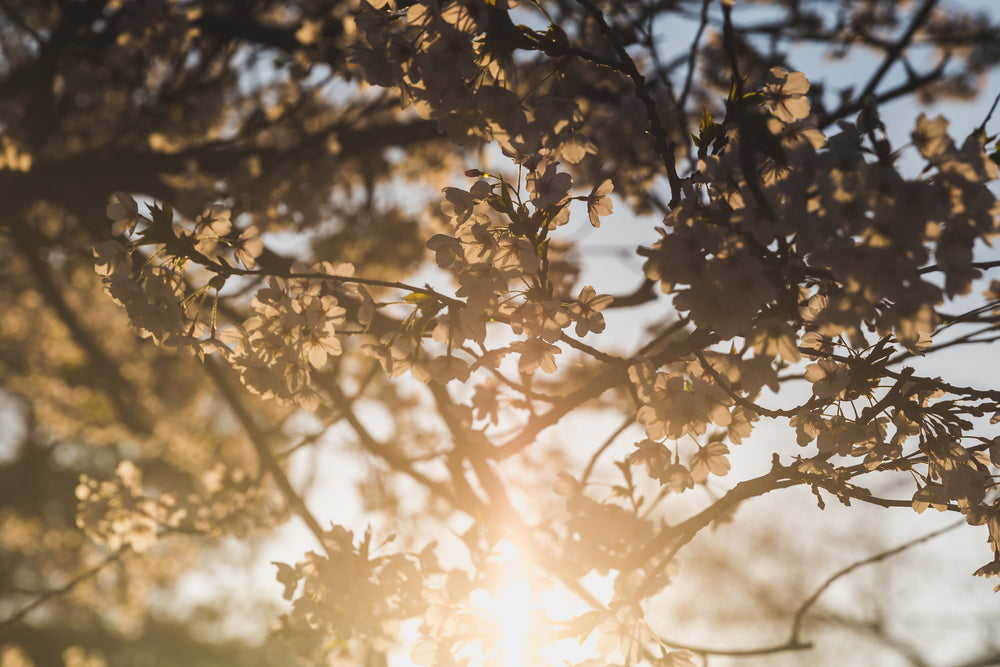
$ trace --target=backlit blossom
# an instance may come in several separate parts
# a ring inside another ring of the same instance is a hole
[[[262,254],[264,246],[263,241],[259,238],[256,226],[250,226],[240,234],[235,244],[235,258],[240,262],[248,269],[254,269],[256,265],[256,258]]]
[[[807,366],[805,372],[805,379],[813,384],[813,391],[819,398],[840,398],[851,379],[846,366],[830,359],[822,359],[817,362]]]
[[[593,227],[597,228],[601,225],[600,217],[611,214],[613,210],[613,204],[609,196],[613,189],[613,183],[609,178],[593,188],[595,189],[587,196],[587,204],[589,220]]]
[[[112,230],[112,235],[131,234],[135,229],[139,221],[144,218],[138,213],[138,204],[132,196],[124,192],[114,192],[112,202],[107,205],[106,214],[113,221]]]
[[[585,336],[588,332],[601,333],[605,327],[604,318],[600,311],[612,303],[613,297],[609,295],[598,295],[593,287],[588,285],[582,289],[576,301],[571,304],[569,308],[570,317],[576,321],[575,333],[579,336]]]
[[[132,266],[131,257],[126,247],[118,241],[113,240],[105,242],[99,242],[92,245],[92,250],[95,260],[95,269],[98,275],[107,278],[111,278],[115,276],[127,276]]]
[[[532,338],[525,341],[516,341],[510,345],[510,349],[520,355],[518,366],[522,373],[530,374],[539,369],[546,373],[552,373],[557,369],[555,355],[562,352],[559,348],[539,338]]]
[[[542,162],[526,177],[526,187],[531,194],[531,201],[538,209],[542,209],[563,203],[567,198],[572,184],[572,177],[567,173],[557,171],[558,163],[548,162]]]
[[[810,105],[806,95],[809,89],[809,83],[802,72],[790,72],[778,67],[770,69],[769,77],[762,90],[765,108],[780,120],[788,123],[807,117],[810,112]]]
[[[727,457],[729,450],[723,442],[710,442],[693,455],[689,461],[692,479],[697,483],[703,482],[710,473],[717,476],[724,476],[730,471],[730,463]]]
[[[232,227],[231,212],[229,208],[222,204],[214,204],[201,213],[195,221],[195,237],[211,239],[221,237],[227,235],[230,231]]]

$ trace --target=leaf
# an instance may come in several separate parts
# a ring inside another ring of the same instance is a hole
[[[417,292],[413,292],[406,295],[402,297],[403,301],[415,305],[421,305],[431,298],[426,294]]]
[[[509,215],[512,211],[507,208],[507,201],[497,194],[491,193],[485,199],[486,203],[496,211],[502,214]]]

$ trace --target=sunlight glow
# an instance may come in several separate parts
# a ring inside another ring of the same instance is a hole
[[[484,639],[481,655],[472,658],[470,665],[475,667],[561,667],[589,656],[594,647],[584,647],[572,639],[556,639],[550,635],[552,620],[565,620],[582,611],[581,604],[566,590],[553,584],[524,559],[515,545],[502,540],[496,547],[494,562],[498,567],[498,578],[492,590],[480,589],[471,593],[470,602],[477,612],[481,613],[495,630],[496,634],[491,641]]]
[[[518,579],[505,577],[493,594],[485,590],[476,590],[471,597],[471,602],[485,613],[488,619],[496,625],[496,648],[499,655],[495,664],[499,667],[521,667],[533,664],[528,651],[532,632],[532,618],[538,610],[532,605],[530,583],[525,579]]]

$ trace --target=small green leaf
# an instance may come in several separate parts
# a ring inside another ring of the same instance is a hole
[[[506,200],[497,194],[488,194],[485,200],[489,206],[499,213],[506,215],[510,215],[511,211],[507,206],[509,199]]]
[[[513,212],[514,208],[508,189],[509,187],[507,183],[501,177],[501,194],[505,209],[505,213],[509,214]]]
[[[403,301],[415,305],[419,306],[426,302],[430,297],[426,294],[414,292],[406,295],[403,297]]]

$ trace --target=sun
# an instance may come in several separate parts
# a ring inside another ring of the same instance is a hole
[[[493,546],[482,570],[486,577],[477,581],[478,587],[464,595],[461,601],[451,600],[443,588],[426,589],[431,605],[419,628],[413,627],[422,635],[413,642],[408,658],[391,664],[418,666],[455,663],[472,667],[564,667],[597,657],[597,633],[593,633],[583,642],[565,635],[566,624],[589,610],[589,606],[549,573],[523,555],[514,544],[504,540]],[[610,594],[610,580],[589,581],[597,586],[590,593]]]
[[[519,549],[510,542],[502,541],[494,547],[492,563],[496,566],[496,579],[488,589],[478,589],[470,595],[469,602],[472,610],[483,618],[492,630],[491,637],[483,641],[478,655],[471,653],[470,667],[560,667],[592,657],[593,647],[582,646],[574,639],[559,638],[553,630],[558,624],[582,612],[585,607],[569,591],[558,585],[522,556]]]

